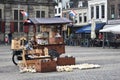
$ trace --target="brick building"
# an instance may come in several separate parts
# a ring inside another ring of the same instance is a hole
[[[53,17],[54,15],[54,8],[55,4],[54,0],[0,0],[0,41],[4,41],[4,38],[6,34],[7,36],[10,32],[12,35],[12,37],[21,36],[28,34],[31,34],[29,33],[28,33],[26,29],[27,29],[29,28],[25,28],[23,24],[24,20],[26,20],[28,18],[42,18]],[[28,16],[23,16],[20,11],[22,10],[28,13]],[[39,32],[40,27],[39,29],[38,27],[37,31]]]

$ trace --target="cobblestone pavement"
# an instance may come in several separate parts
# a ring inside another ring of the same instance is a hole
[[[12,56],[10,48],[10,46],[0,46],[0,80],[120,80],[120,49],[106,48],[104,49],[100,47],[82,47],[76,46],[78,47],[68,46],[66,48],[66,55],[71,55],[75,57],[76,59],[76,64],[89,63],[94,64],[98,64],[102,67],[99,68],[93,69],[82,70],[76,69],[71,72],[55,72],[37,73],[20,73],[18,67],[13,64],[11,60],[11,56]]]

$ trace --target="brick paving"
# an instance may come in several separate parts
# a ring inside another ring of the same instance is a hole
[[[71,55],[75,57],[76,59],[76,64],[89,63],[93,64],[97,64],[101,65],[101,68],[92,69],[82,70],[76,69],[71,72],[55,72],[37,73],[20,73],[18,67],[13,64],[11,60],[11,56],[12,56],[10,48],[10,46],[0,46],[0,80],[120,80],[120,49],[106,48],[104,49],[100,47],[91,47],[69,46],[66,47],[66,54],[64,55]]]

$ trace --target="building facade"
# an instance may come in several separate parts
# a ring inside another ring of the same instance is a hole
[[[112,20],[111,19],[113,20],[116,19],[120,19],[120,0],[108,0],[108,20]]]
[[[91,0],[89,1],[88,2],[88,14],[89,12],[88,17],[88,22],[91,23],[91,19],[92,21],[93,17],[96,22],[101,22],[99,23],[105,22],[106,24],[108,16],[107,15],[108,11],[107,13],[108,9],[107,11],[107,6],[108,8],[107,3],[108,5],[107,0]]]
[[[62,16],[67,18],[73,21],[73,27],[80,27],[88,24],[88,15],[87,17],[88,13],[88,9],[84,7],[79,8],[67,9],[63,9]],[[77,14],[73,17],[69,15],[71,14],[69,14],[71,10],[75,10],[73,11]]]
[[[62,1],[60,0],[58,0],[56,1],[57,5],[55,7],[55,17],[62,17]]]
[[[21,36],[28,34],[30,33],[26,30],[26,29],[23,24],[24,20],[28,19],[29,18],[41,18],[54,17],[54,8],[55,4],[54,0],[0,0],[0,41],[4,41],[5,35],[12,34],[12,37]],[[22,10],[28,13],[28,16],[24,16],[21,14],[21,10]],[[40,28],[38,27],[37,31],[39,32],[41,30],[39,30]],[[30,27],[29,29],[31,29]]]

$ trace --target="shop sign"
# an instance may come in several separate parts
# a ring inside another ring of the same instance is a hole
[[[120,24],[120,19],[118,20],[108,20],[108,23],[106,24]]]

